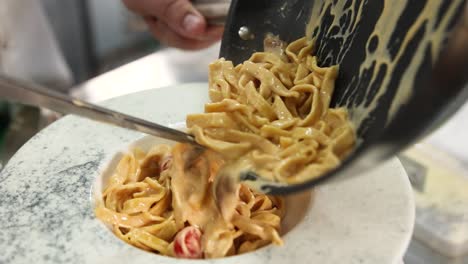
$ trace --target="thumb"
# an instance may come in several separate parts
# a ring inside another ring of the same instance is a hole
[[[173,0],[171,1],[160,1],[163,2],[169,2],[165,9],[166,11],[158,17],[163,20],[170,28],[181,35],[185,37],[192,38],[201,38],[206,29],[207,25],[205,19],[194,7],[189,0]]]

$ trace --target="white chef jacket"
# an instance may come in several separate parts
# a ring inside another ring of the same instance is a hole
[[[56,39],[38,0],[0,0],[0,73],[13,77],[48,85],[48,87],[65,91],[72,85],[72,76],[69,68],[60,50]]]

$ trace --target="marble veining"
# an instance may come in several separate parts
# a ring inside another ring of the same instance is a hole
[[[142,136],[138,133],[101,124],[73,116],[67,116],[40,132],[18,151],[0,174],[0,263],[190,263],[194,261],[172,259],[151,254],[130,246],[119,240],[99,221],[94,217],[92,189],[108,159],[124,147]],[[394,263],[401,257],[409,242],[414,220],[413,201],[409,183],[399,162],[394,159],[377,170],[351,181],[332,183],[319,187],[313,204],[302,223],[285,235],[285,247],[268,246],[253,253],[216,260],[207,260],[199,263],[312,263]],[[187,112],[201,112],[207,99],[206,84],[190,84],[142,92],[109,101],[105,105],[124,112],[165,124],[173,124],[183,121]],[[175,102],[184,102],[175,108]]]

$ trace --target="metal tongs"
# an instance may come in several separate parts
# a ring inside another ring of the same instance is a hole
[[[39,85],[16,79],[0,75],[0,98],[33,106],[42,107],[61,113],[68,114],[72,114],[98,121],[141,132],[158,137],[176,141],[198,145],[192,135],[135,117],[77,99],[54,91]]]

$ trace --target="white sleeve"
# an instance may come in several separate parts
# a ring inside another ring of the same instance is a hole
[[[65,90],[72,85],[72,76],[69,68],[65,61],[51,28],[38,0],[0,0],[0,71],[10,76],[48,85],[52,88],[59,88]]]

